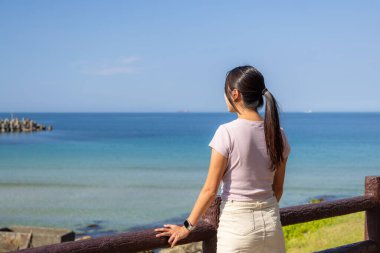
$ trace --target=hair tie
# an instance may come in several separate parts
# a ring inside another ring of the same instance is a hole
[[[268,90],[267,89],[267,88],[264,88],[262,91],[262,92],[263,97]]]

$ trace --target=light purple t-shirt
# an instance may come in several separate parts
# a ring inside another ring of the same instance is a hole
[[[273,191],[272,187],[274,176],[274,171],[269,168],[270,164],[270,158],[266,146],[264,130],[264,121],[254,121],[237,117],[235,120],[219,125],[212,139],[208,145],[224,156],[228,159],[227,167],[222,179],[221,194],[221,199],[231,199],[243,201],[252,200],[264,200],[273,196]],[[284,157],[288,157],[290,150],[290,146],[282,127],[281,131],[285,145],[283,153]]]

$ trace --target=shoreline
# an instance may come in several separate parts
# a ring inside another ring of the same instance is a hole
[[[93,238],[98,238],[96,237],[115,235],[121,233],[138,231],[162,226],[164,224],[181,224],[186,218],[186,214],[181,217],[176,217],[147,224],[143,225],[134,226],[126,230],[107,229],[101,225],[105,221],[101,221],[103,220],[94,221],[94,223],[90,224],[85,227],[80,228],[72,231],[76,233],[75,239],[86,236],[90,236]],[[298,205],[316,203],[324,201],[329,201],[342,198],[341,196],[335,195],[318,195],[309,198],[303,203]]]

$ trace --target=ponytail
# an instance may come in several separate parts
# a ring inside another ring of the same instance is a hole
[[[265,98],[265,110],[264,127],[266,144],[267,148],[267,152],[268,152],[274,169],[284,160],[283,155],[284,144],[283,141],[280,127],[280,123],[278,110],[278,106],[276,101],[272,94],[268,90],[264,89],[263,95]]]
[[[225,84],[225,94],[229,102],[236,111],[239,112],[231,98],[230,92],[234,89],[240,91],[245,107],[255,111],[263,106],[265,97],[265,109],[264,128],[267,151],[270,157],[271,162],[271,166],[274,170],[284,159],[283,154],[284,144],[280,127],[280,123],[277,102],[271,93],[266,89],[263,75],[255,68],[249,65],[235,67],[227,73]]]

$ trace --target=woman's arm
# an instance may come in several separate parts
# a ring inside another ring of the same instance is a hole
[[[190,223],[194,226],[198,223],[199,219],[206,211],[217,194],[219,185],[227,165],[228,159],[214,149],[212,149],[209,168],[208,174],[203,187],[193,208],[188,218],[187,218]]]
[[[285,174],[285,170],[287,161],[288,158],[286,157],[283,161],[278,167],[274,176],[273,186],[273,190],[278,202],[280,201],[283,191],[283,187]]]
[[[190,223],[195,226],[197,224],[198,220],[205,212],[208,208],[215,197],[217,193],[218,187],[225,170],[227,163],[227,158],[212,148],[209,170],[207,178],[189,217],[187,218]],[[187,237],[190,232],[184,225],[180,226],[172,224],[164,224],[164,227],[155,229],[153,230],[161,233],[156,234],[156,237],[169,236],[168,243],[173,247],[176,245],[177,241]]]

